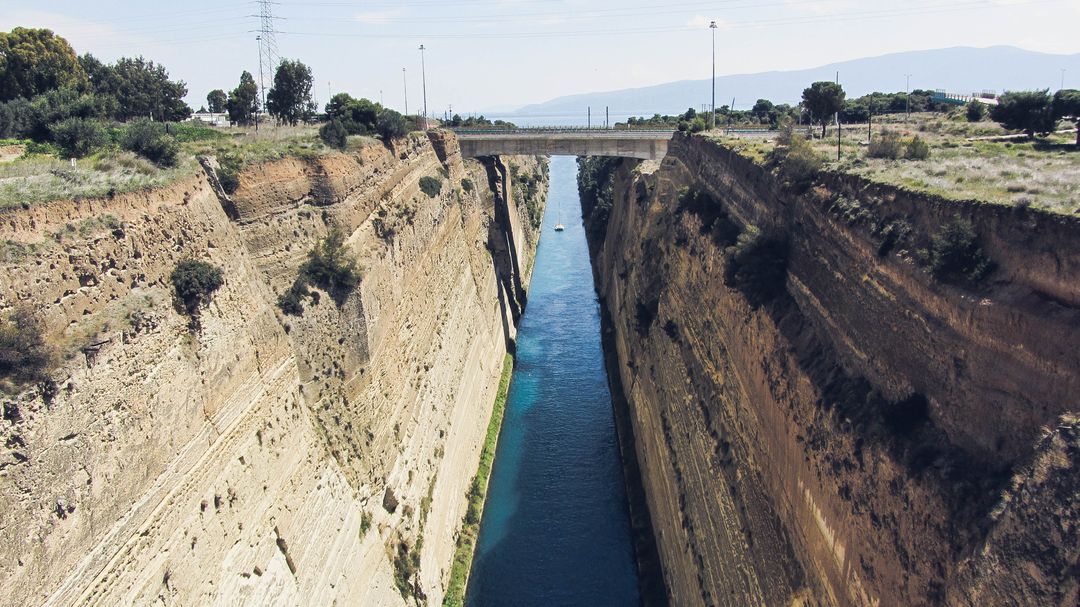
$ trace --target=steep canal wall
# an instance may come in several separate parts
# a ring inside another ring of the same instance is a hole
[[[546,161],[529,157],[463,162],[452,134],[434,133],[307,159],[289,157],[243,169],[236,192],[226,197],[212,177],[195,175],[167,188],[92,200],[60,201],[0,213],[0,310],[27,305],[43,320],[45,341],[58,353],[58,364],[42,382],[4,389],[0,489],[4,541],[0,547],[0,605],[267,604],[398,605],[441,601],[500,373],[526,294],[546,192]],[[335,228],[344,234],[346,254],[359,261],[360,286],[344,295],[311,288],[302,313],[286,315],[277,305],[315,246]],[[223,282],[195,325],[174,301],[171,271],[184,259],[204,260],[222,269]],[[431,179],[441,184],[434,196],[420,186]]]
[[[1074,416],[1080,383],[1080,223],[1075,218],[927,197],[841,175],[822,175],[807,189],[788,186],[770,169],[704,138],[677,136],[664,162],[592,161],[583,181],[598,291],[611,320],[611,337],[669,594],[678,605],[1072,605],[1077,598],[1079,429]],[[958,218],[969,221],[983,251],[997,266],[987,280],[972,288],[935,280],[920,260],[934,235]]]

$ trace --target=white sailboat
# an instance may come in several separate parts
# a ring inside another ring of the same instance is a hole
[[[565,227],[561,221],[561,201],[557,208],[558,218],[557,224],[553,227],[556,232],[561,232],[565,230]]]

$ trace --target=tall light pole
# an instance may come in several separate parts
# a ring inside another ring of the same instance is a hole
[[[404,111],[405,109],[404,115],[408,116],[407,86],[406,67],[402,69],[403,72],[403,77],[404,99]]]
[[[712,32],[712,98],[710,118],[710,128],[715,128],[716,120],[716,65],[715,42],[715,34],[717,27],[716,21],[711,21],[709,26]]]
[[[425,130],[427,126],[427,121],[428,111],[426,95],[426,68],[424,56],[425,47],[422,43],[419,48],[422,59],[422,76],[423,98],[424,118],[423,123]]]
[[[906,80],[906,109],[905,124],[909,123],[910,117],[910,79],[913,74],[905,74]]]

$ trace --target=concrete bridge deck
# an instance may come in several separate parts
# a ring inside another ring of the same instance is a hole
[[[462,153],[466,157],[509,155],[537,155],[606,156],[658,160],[665,157],[674,130],[640,129],[595,129],[568,127],[546,128],[484,129],[452,129],[457,136]]]

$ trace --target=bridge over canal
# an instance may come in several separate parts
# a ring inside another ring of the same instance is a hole
[[[605,156],[634,158],[648,160],[659,160],[666,156],[669,142],[674,132],[670,129],[603,129],[551,127],[547,128],[479,129],[454,129],[463,155],[467,157],[510,155],[577,156]]]

